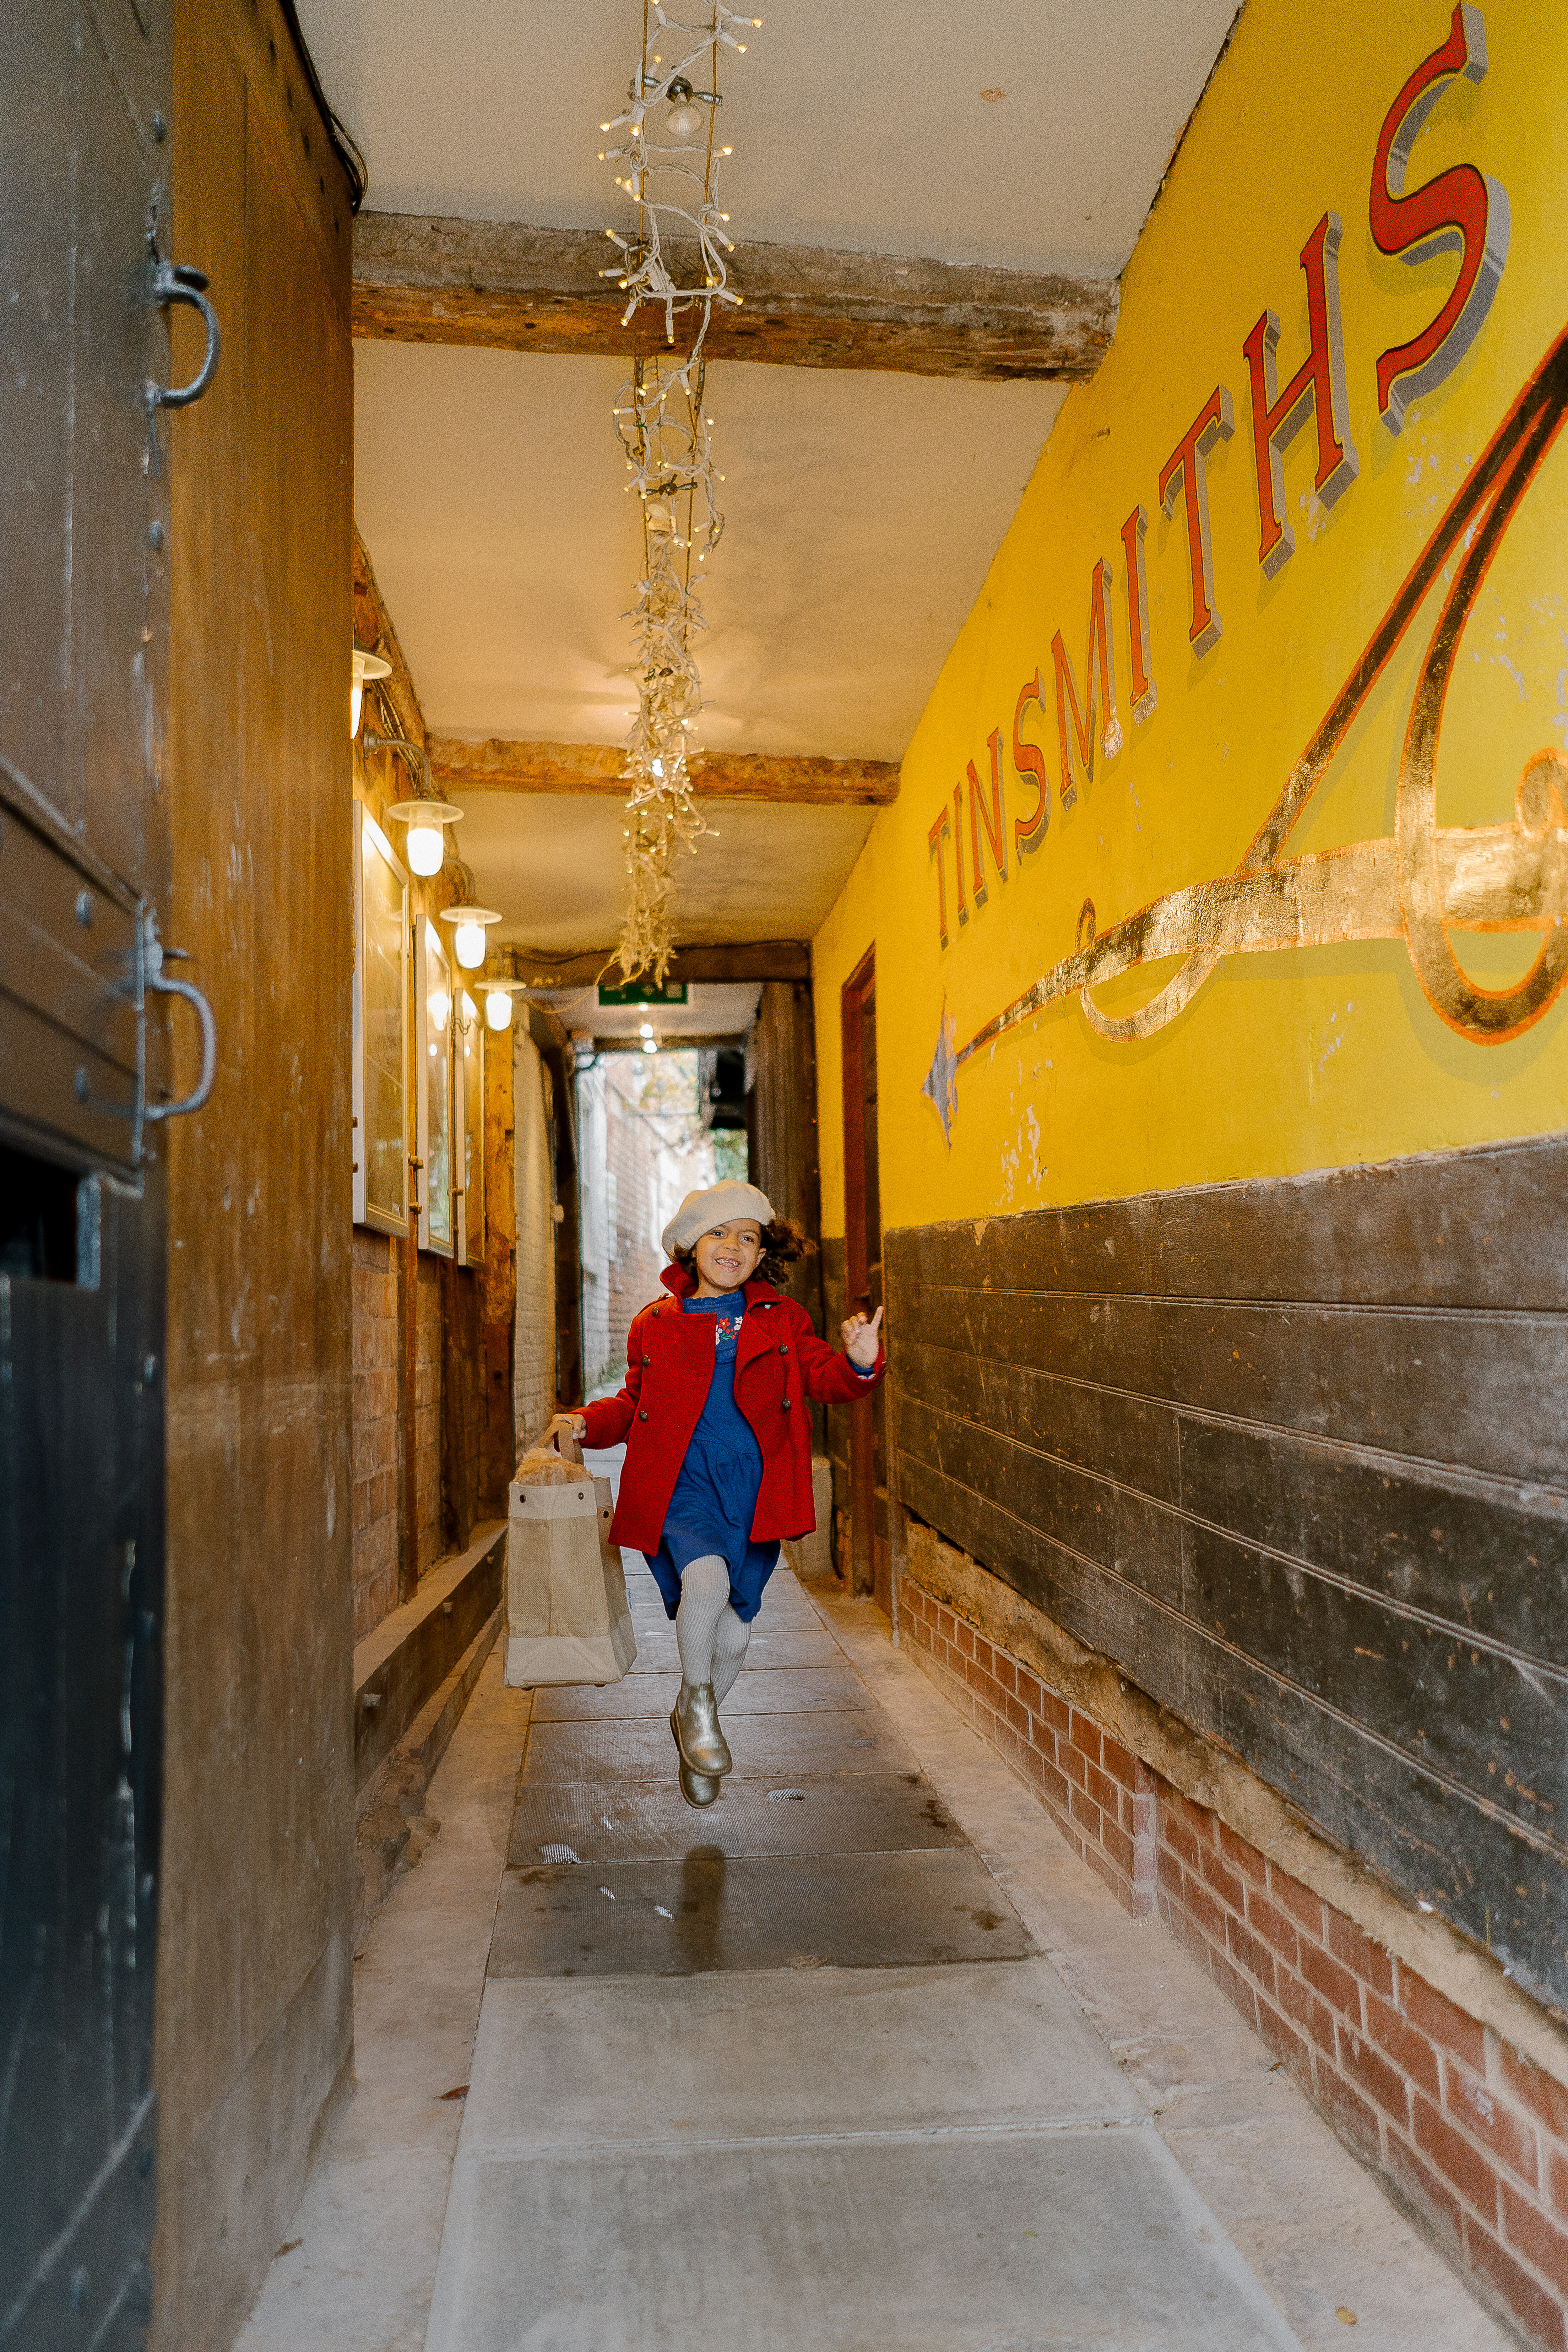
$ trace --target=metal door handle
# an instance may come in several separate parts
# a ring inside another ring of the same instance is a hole
[[[221,349],[221,333],[217,314],[205,293],[209,282],[207,274],[196,268],[159,259],[155,262],[153,282],[153,299],[160,308],[182,303],[199,310],[205,327],[206,343],[202,362],[195,377],[183,387],[164,387],[150,382],[147,388],[148,409],[183,407],[199,399],[208,390],[218,363]]]
[[[213,1010],[202,992],[192,982],[169,977],[163,971],[164,959],[185,951],[164,949],[153,931],[146,942],[144,973],[147,988],[183,998],[195,1008],[202,1027],[203,1050],[201,1073],[195,1089],[184,1099],[164,1105],[145,1104],[143,1117],[152,1121],[192,1114],[204,1107],[211,1094],[216,1077],[217,1049],[217,1027]]]

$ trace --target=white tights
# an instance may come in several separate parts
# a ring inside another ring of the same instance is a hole
[[[730,1577],[728,1565],[721,1557],[707,1556],[690,1562],[681,1572],[681,1594],[676,1622],[683,1683],[691,1686],[711,1682],[716,1703],[724,1700],[737,1677],[750,1641],[750,1624],[741,1621],[729,1602]]]

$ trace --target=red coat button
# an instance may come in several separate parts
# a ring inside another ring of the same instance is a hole
[[[647,1420],[648,1416],[647,1409],[639,1409],[638,1415],[639,1420],[645,1422]]]
[[[644,1366],[647,1366],[651,1364],[651,1357],[645,1353],[641,1360]]]
[[[787,1343],[780,1343],[778,1352],[782,1355],[785,1355],[789,1352]]]
[[[783,1404],[784,1410],[787,1411],[791,1408],[792,1402],[792,1399],[786,1395],[782,1401]]]

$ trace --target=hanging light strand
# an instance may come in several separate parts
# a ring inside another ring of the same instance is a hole
[[[745,54],[741,31],[762,24],[712,0],[701,22],[688,24],[654,0],[645,5],[643,51],[624,112],[600,128],[624,136],[600,158],[623,164],[616,178],[638,210],[635,236],[606,232],[621,258],[603,273],[627,293],[623,325],[644,306],[662,307],[668,353],[637,360],[614,406],[632,491],[641,506],[644,562],[629,619],[640,699],[627,743],[626,856],[629,899],[617,958],[628,981],[650,971],[662,982],[672,954],[676,857],[710,829],[690,793],[687,758],[704,703],[692,640],[706,625],[691,571],[716,549],[723,530],[705,399],[704,345],[715,302],[737,309],[743,299],[728,285],[727,258],[735,249],[718,202],[719,173],[731,150],[715,140],[721,49]],[[695,331],[682,357],[675,352],[677,317],[695,313]],[[705,64],[710,88],[695,89],[689,75]]]

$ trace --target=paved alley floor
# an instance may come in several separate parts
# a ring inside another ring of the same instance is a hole
[[[1163,1929],[1131,1920],[864,1604],[774,1575],[725,1723],[736,1766],[710,1812],[681,1802],[668,1719],[679,1676],[674,1637],[647,1570],[627,1560],[640,1655],[621,1685],[527,1694],[502,1692],[494,1657],[429,1794],[442,1830],[374,1927],[359,1971],[358,2089],[250,2319],[242,2352],[665,2352],[709,2343],[725,2352],[1247,2352],[1353,2344],[1384,2352],[1506,2352],[1507,2340],[1394,2209]]]

